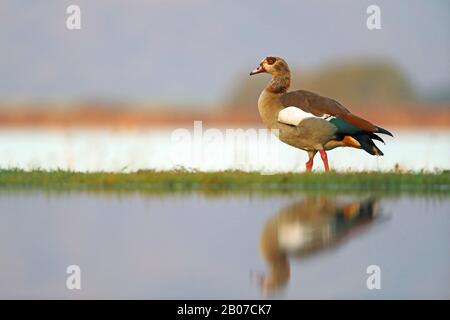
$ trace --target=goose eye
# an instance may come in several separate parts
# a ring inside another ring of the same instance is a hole
[[[274,64],[276,60],[275,58],[269,57],[271,58],[267,58],[267,63],[270,65]]]

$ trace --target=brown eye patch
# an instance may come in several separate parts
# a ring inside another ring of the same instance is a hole
[[[275,63],[276,62],[276,58],[272,57],[267,57],[266,60],[269,65],[271,65]]]

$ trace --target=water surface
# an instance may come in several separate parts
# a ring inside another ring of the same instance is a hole
[[[241,298],[245,299],[274,298],[292,299],[327,298],[450,298],[450,202],[449,198],[401,197],[364,195],[346,196],[308,194],[272,195],[246,194],[230,196],[208,196],[197,194],[163,195],[145,195],[141,194],[14,192],[2,191],[0,197],[0,298],[106,298],[144,299],[173,298]],[[81,267],[82,290],[66,289],[66,267],[75,264]],[[381,269],[381,290],[367,290],[368,265],[378,265]]]
[[[187,125],[181,128],[147,128],[122,130],[74,128],[70,129],[0,128],[0,168],[43,169],[58,169],[82,171],[134,171],[142,169],[169,170],[180,167],[209,171],[232,169],[251,171],[282,172],[300,172],[306,170],[304,165],[308,158],[306,152],[291,147],[279,141],[269,132],[261,131],[257,128],[230,128],[205,128],[201,125]],[[376,142],[385,155],[381,157],[375,157],[359,149],[341,148],[330,151],[328,155],[331,167],[336,170],[373,170],[382,171],[391,170],[398,165],[401,169],[419,171],[424,170],[429,171],[450,169],[450,131],[446,129],[401,129],[389,128],[395,137],[384,137],[386,145]],[[319,156],[315,162],[315,170],[324,170],[321,161]]]

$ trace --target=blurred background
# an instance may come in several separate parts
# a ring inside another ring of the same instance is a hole
[[[261,127],[257,106],[258,95],[269,79],[268,74],[249,78],[248,73],[267,55],[283,56],[294,71],[292,90],[303,88],[335,98],[357,114],[394,132],[395,139],[389,139],[382,149],[386,155],[382,162],[357,150],[333,152],[337,169],[391,169],[396,166],[416,170],[449,169],[450,105],[450,5],[448,1],[375,1],[381,9],[381,30],[368,30],[366,8],[374,1],[218,1],[198,0],[146,1],[140,0],[52,1],[26,2],[7,0],[0,3],[0,71],[0,167],[96,170],[170,169],[175,166],[194,167],[207,170],[234,168],[253,170],[294,170],[307,159],[305,154],[281,145],[278,152],[291,160],[277,166],[265,160],[253,163],[235,147],[228,151],[233,154],[227,163],[210,157],[217,145],[212,144],[205,153],[211,155],[195,165],[190,158],[167,161],[174,152],[171,134],[174,128],[192,129],[193,120],[203,120],[203,127],[231,127],[254,128]],[[81,7],[81,30],[66,29],[67,8],[71,3]]]
[[[258,170],[262,173],[304,171],[307,154],[268,137],[251,134],[224,139],[227,129],[256,130],[263,127],[257,108],[258,96],[269,79],[269,75],[248,76],[265,55],[283,56],[293,70],[293,89],[308,89],[336,99],[357,114],[394,133],[394,138],[386,137],[386,146],[378,143],[385,156],[378,158],[356,149],[340,149],[329,152],[330,167],[339,171],[350,170],[442,171],[450,168],[450,1],[409,0],[273,1],[259,0],[49,0],[33,1],[1,0],[0,11],[0,169],[58,169],[82,171],[134,171],[143,169]],[[270,184],[267,188],[242,191],[177,192],[177,183],[165,194],[148,185],[135,192],[122,183],[117,192],[110,190],[106,182],[93,193],[81,186],[70,191],[53,187],[56,192],[24,186],[18,191],[3,181],[0,197],[0,298],[70,299],[85,298],[256,299],[273,290],[276,298],[356,298],[361,299],[450,298],[449,212],[450,204],[446,182],[422,193],[402,182],[402,194],[394,185],[390,192],[368,192],[343,184],[327,193],[320,189],[304,193]],[[66,290],[66,267],[74,264],[82,267],[82,290]],[[383,271],[382,290],[367,290],[367,265],[378,264]],[[67,7],[75,4],[81,7],[81,30],[66,29]],[[367,29],[367,6],[374,4],[381,8],[381,30]],[[322,171],[322,162],[316,158],[315,170]]]

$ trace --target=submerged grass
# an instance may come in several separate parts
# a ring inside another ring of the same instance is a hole
[[[16,169],[5,169],[0,171],[0,189],[34,189],[57,190],[84,190],[139,191],[161,191],[165,192],[186,191],[228,192],[252,190],[265,191],[309,191],[358,192],[371,191],[394,192],[430,193],[450,194],[450,171],[433,173],[362,172],[324,173],[281,173],[266,175],[256,172],[229,171],[217,172],[194,172],[182,170],[172,171],[140,171],[129,173],[115,173],[103,172],[85,173],[59,170],[51,171],[38,170],[28,171]]]

